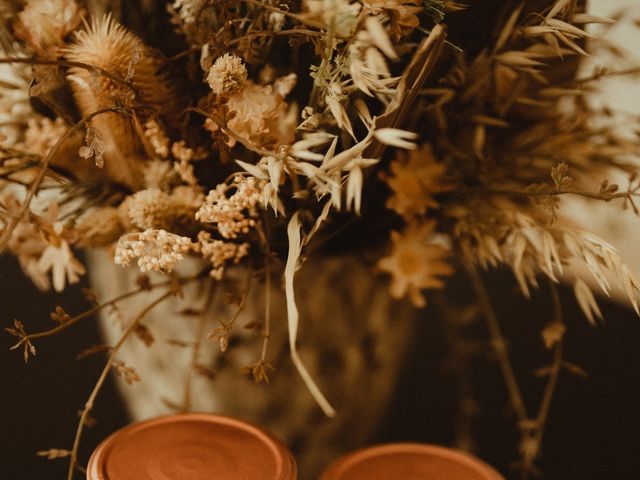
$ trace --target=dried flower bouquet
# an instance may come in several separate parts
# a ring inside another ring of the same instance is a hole
[[[73,449],[50,454],[70,457],[69,479],[73,477],[82,430],[100,387],[112,369],[134,383],[138,374],[116,356],[121,345],[132,333],[153,341],[140,319],[164,299],[179,294],[183,285],[209,278],[221,283],[234,265],[248,265],[261,280],[283,275],[288,317],[258,327],[265,340],[257,362],[248,368],[257,382],[268,381],[267,347],[270,329],[288,329],[292,360],[320,407],[331,417],[335,411],[298,356],[296,342],[299,319],[295,297],[295,273],[308,255],[361,250],[364,245],[375,258],[371,269],[390,276],[389,295],[425,307],[425,289],[440,289],[457,267],[467,270],[489,326],[521,430],[523,466],[530,471],[538,454],[547,413],[560,368],[564,325],[555,293],[556,315],[542,335],[555,357],[541,411],[533,417],[526,412],[499,327],[477,269],[508,266],[524,296],[544,277],[552,284],[570,281],[587,320],[595,323],[601,314],[590,286],[597,285],[604,293],[619,287],[637,312],[640,283],[612,246],[563,217],[562,197],[578,196],[636,212],[640,185],[633,159],[640,148],[639,138],[619,136],[620,115],[591,105],[588,96],[605,77],[638,73],[622,53],[592,38],[584,26],[612,22],[585,14],[576,0],[532,1],[494,12],[491,32],[480,43],[456,30],[456,20],[479,6],[445,0],[191,0],[131,2],[137,6],[123,7],[119,1],[13,0],[0,4],[0,136],[0,251],[10,251],[39,288],[60,291],[79,280],[86,270],[73,252],[78,248],[107,248],[116,264],[140,269],[140,288],[127,294],[153,297],[145,310],[127,323],[119,342],[111,346],[105,369],[83,412]],[[63,331],[96,312],[116,306],[122,297],[103,301],[93,297],[96,307],[73,317],[60,308],[53,315],[54,329],[32,334],[19,320],[9,329],[28,360],[38,339]],[[611,48],[621,69],[576,73],[578,61],[591,48]],[[194,276],[180,276],[177,266],[188,256],[200,258],[204,269]],[[232,321],[209,334],[225,350]],[[625,173],[629,184],[620,187],[605,180],[615,171]],[[575,276],[572,264],[585,263],[591,279]],[[163,272],[167,281],[152,283],[146,272]]]

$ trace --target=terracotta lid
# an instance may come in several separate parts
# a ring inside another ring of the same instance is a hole
[[[430,445],[410,443],[399,443],[371,447],[347,455],[333,462],[322,475],[320,480],[465,480],[505,480],[501,475],[488,465],[472,456],[452,449]]]
[[[221,416],[205,414],[185,414],[162,417],[128,426],[114,433],[101,443],[90,458],[87,474],[87,480],[212,480],[296,480],[296,463],[290,452],[278,441],[257,427],[239,420]]]

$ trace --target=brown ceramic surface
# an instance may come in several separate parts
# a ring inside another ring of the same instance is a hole
[[[502,476],[491,467],[479,460],[469,455],[453,450],[442,447],[420,444],[405,443],[399,444],[380,445],[355,452],[337,460],[323,473],[320,480],[505,480]]]
[[[255,426],[231,418],[206,414],[187,414],[163,417],[131,425],[111,435],[94,452],[89,462],[87,476],[89,480],[296,480],[296,467],[293,457],[282,444]]]

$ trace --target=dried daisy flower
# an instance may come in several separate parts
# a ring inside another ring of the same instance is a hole
[[[25,41],[27,45],[40,54],[46,54],[54,48],[62,46],[64,42],[64,38],[80,24],[82,11],[74,0],[27,0],[22,11],[18,13],[16,23],[14,27],[16,37]]]
[[[274,147],[291,144],[294,140],[297,121],[296,109],[290,107],[281,95],[276,91],[272,85],[258,85],[247,79],[243,87],[230,95],[226,104],[229,111],[233,116],[227,121],[227,127],[236,134],[259,146],[270,146]],[[219,127],[209,118],[204,124],[210,131],[216,131]],[[236,139],[231,136],[227,144],[232,148],[236,143]]]
[[[395,298],[401,298],[408,295],[413,304],[417,307],[425,307],[426,301],[420,290],[428,288],[437,289],[444,287],[444,282],[440,277],[450,275],[454,271],[446,260],[451,251],[441,246],[431,243],[435,226],[435,221],[430,221],[420,224],[412,224],[401,232],[395,231],[391,232],[392,250],[389,256],[382,258],[378,263],[378,269],[391,274],[391,282],[390,293]]]
[[[175,267],[194,246],[189,238],[180,236],[161,229],[148,229],[140,233],[130,233],[123,236],[118,240],[115,251],[115,264],[123,266],[129,266],[132,260],[138,258],[137,264],[142,273],[150,271],[170,273]]]
[[[212,268],[210,272],[210,276],[217,280],[222,280],[224,273],[226,264],[230,262],[237,264],[248,255],[250,246],[247,242],[238,244],[221,240],[213,239],[210,233],[203,231],[198,233],[199,251],[204,258],[210,261]]]
[[[29,120],[33,114],[31,107],[29,94],[28,65],[15,65],[1,64],[0,69],[0,134],[6,137],[2,142],[2,146],[14,146],[21,138],[23,132]]]
[[[241,88],[244,83],[247,79],[247,70],[240,57],[227,53],[217,59],[210,69],[207,77],[207,81],[212,91],[218,95],[229,94]]]
[[[85,268],[74,256],[67,241],[61,238],[58,242],[49,244],[38,261],[37,267],[40,272],[45,275],[51,270],[53,288],[58,292],[63,292],[66,283],[71,284],[77,283],[85,272]]]
[[[70,232],[66,230],[62,222],[57,221],[58,213],[58,205],[52,201],[42,217],[31,214],[30,220],[21,220],[17,235],[13,235],[9,243],[9,248],[16,252],[18,258],[22,257],[27,274],[33,279],[34,283],[44,290],[48,290],[49,284],[47,277],[50,271],[51,273],[53,288],[58,292],[63,291],[67,282],[70,284],[77,283],[85,272],[83,265],[74,256],[69,245]],[[16,198],[7,198],[5,205],[12,211],[22,205]]]
[[[241,234],[247,234],[256,223],[257,209],[256,207],[262,198],[262,190],[255,177],[235,177],[231,185],[221,184],[209,192],[205,201],[196,214],[196,219],[203,223],[214,224],[222,237],[232,240]],[[230,196],[229,191],[234,191]]]
[[[408,219],[416,215],[424,215],[428,209],[438,208],[438,202],[433,198],[436,194],[449,191],[454,187],[443,179],[446,172],[444,165],[436,161],[432,149],[429,144],[424,144],[419,149],[408,152],[402,151],[398,153],[396,159],[391,163],[390,174],[383,177],[393,193],[387,200],[386,206],[402,216]]]
[[[16,256],[23,271],[41,291],[46,291],[50,289],[50,282],[46,274],[41,271],[38,267],[38,261],[47,247],[48,244],[37,225],[27,219],[22,219],[16,226],[8,243],[8,248],[11,253]],[[6,190],[2,192],[0,200],[1,213],[0,214],[0,223],[4,229],[9,222],[11,217],[19,212],[22,204],[13,193]]]

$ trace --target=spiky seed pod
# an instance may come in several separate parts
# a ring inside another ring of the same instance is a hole
[[[90,24],[76,34],[74,43],[65,49],[65,59],[96,66],[130,82],[132,88],[99,72],[77,67],[70,68],[68,78],[72,86],[77,104],[82,114],[87,115],[100,109],[116,106],[130,106],[136,113],[132,119],[114,112],[97,115],[91,122],[104,141],[104,168],[107,176],[134,189],[140,188],[141,172],[145,156],[139,136],[140,126],[151,115],[160,117],[171,123],[180,111],[180,96],[166,73],[162,72],[162,59],[159,53],[148,47],[137,37],[112,19],[109,14],[100,18],[93,18]]]

